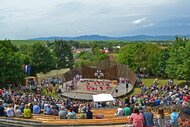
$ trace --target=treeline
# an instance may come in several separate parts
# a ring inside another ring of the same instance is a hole
[[[0,83],[1,87],[6,86],[11,83],[17,84],[22,83],[24,78],[28,75],[34,75],[39,72],[43,72],[43,73],[56,69],[69,68],[71,69],[76,66],[76,67],[81,65],[82,64],[90,63],[94,61],[98,61],[102,59],[104,59],[108,57],[108,55],[102,52],[101,51],[102,45],[100,45],[100,42],[80,43],[76,41],[68,41],[56,40],[52,42],[42,43],[36,43],[32,45],[23,44],[21,45],[15,45],[9,40],[3,40],[5,41],[0,41]],[[82,48],[90,48],[91,52],[83,51],[77,55],[73,55],[73,51]],[[27,65],[27,69],[25,68],[26,66],[24,65]]]
[[[51,70],[57,69],[78,67],[83,64],[89,64],[95,61],[106,59],[110,57],[110,55],[116,57],[116,61],[127,65],[131,68],[137,73],[148,74],[151,76],[157,76],[165,78],[173,78],[190,79],[190,41],[184,38],[179,38],[177,37],[175,41],[168,42],[166,43],[162,42],[158,43],[132,42],[125,43],[116,41],[96,41],[88,42],[68,41],[56,40],[52,42],[42,43],[37,43],[30,45],[25,44],[19,45],[15,45],[9,40],[0,41],[0,86],[12,83],[20,84],[27,75],[34,75],[39,72],[47,72]],[[30,67],[30,71],[26,73],[24,71],[24,65],[28,65]],[[108,50],[109,54],[104,53],[104,49]],[[77,53],[72,53],[77,50],[81,52]]]
[[[138,73],[151,76],[155,76],[164,78],[179,79],[184,79],[189,80],[190,78],[190,40],[183,38],[176,37],[176,40],[169,43],[164,48],[162,45],[155,43],[134,43],[126,44],[120,51],[117,58],[118,61],[129,66],[131,68],[137,73]]]
[[[17,46],[13,44],[10,40],[6,40],[4,41],[0,41],[0,83],[1,87],[6,86],[11,83],[17,84],[22,83],[24,78],[28,75],[34,75],[39,72],[47,72],[53,69],[69,68],[73,68],[74,62],[71,47],[67,41],[67,43],[63,41],[58,41],[52,42],[51,46],[47,44],[37,43],[36,43],[32,45],[23,45]],[[25,73],[26,69],[24,65],[27,65],[28,71],[27,69],[27,73]]]

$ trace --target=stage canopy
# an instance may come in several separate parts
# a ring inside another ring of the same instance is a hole
[[[98,95],[93,95],[93,101],[95,102],[99,102],[110,101],[114,101],[114,99],[112,95],[110,94],[96,94]]]

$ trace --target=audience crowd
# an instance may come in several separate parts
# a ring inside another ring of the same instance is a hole
[[[178,120],[183,121],[185,127],[190,127],[190,110],[189,105],[190,97],[190,93],[189,89],[187,85],[182,88],[178,85],[174,85],[174,84],[170,79],[167,85],[161,86],[158,85],[158,80],[155,80],[151,87],[147,88],[145,84],[141,83],[139,86],[141,89],[141,93],[123,98],[114,99],[116,100],[111,104],[108,102],[94,104],[91,102],[84,102],[80,101],[72,100],[68,98],[60,97],[56,99],[52,96],[50,97],[43,95],[39,92],[35,91],[34,93],[14,91],[13,89],[0,89],[0,116],[13,117],[24,118],[28,118],[26,119],[32,118],[32,114],[38,114],[53,115],[57,116],[61,119],[93,119],[93,114],[91,110],[94,107],[99,108],[114,105],[112,106],[118,107],[116,110],[115,116],[126,116],[130,119],[131,123],[134,127],[154,127],[152,126],[160,127],[164,127],[171,126],[175,127],[184,125],[179,125]],[[165,117],[165,108],[169,108],[174,107],[176,108],[172,108],[169,118]],[[151,110],[152,108],[157,109],[157,117]],[[45,80],[44,82],[42,85],[45,85]],[[179,113],[178,108],[180,111]]]

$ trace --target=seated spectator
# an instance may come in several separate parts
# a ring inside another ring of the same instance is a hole
[[[77,117],[76,118],[76,114],[72,109],[71,107],[68,113],[68,117],[66,118],[71,119],[76,119]]]
[[[66,108],[62,106],[59,112],[59,118],[62,119],[67,119],[67,113]]]
[[[49,104],[45,111],[46,116],[47,115],[51,115],[52,114],[52,110]]]
[[[39,105],[35,104],[33,107],[33,114],[40,114],[40,109]]]
[[[15,116],[19,118],[23,117],[23,114],[19,108],[18,104],[16,107],[15,114]]]
[[[28,104],[30,109],[31,109],[31,112],[33,112],[33,103],[30,103]]]
[[[52,115],[58,116],[58,112],[56,108],[54,107],[56,106],[53,106],[51,112]]]
[[[19,108],[23,114],[24,110],[24,103],[22,103],[19,107]]]
[[[2,104],[2,101],[0,101],[0,116],[5,116],[5,109]]]
[[[86,115],[84,111],[82,110],[79,115],[79,119],[85,119],[86,117]]]
[[[32,114],[31,115],[31,110],[27,104],[25,105],[24,114],[24,118],[31,118]]]
[[[190,125],[190,107],[186,107],[182,109],[181,109],[178,119],[179,122],[181,122],[180,125],[180,127],[189,127]]]
[[[119,106],[116,113],[115,112],[115,116],[123,116],[124,112],[123,108],[120,106]]]
[[[155,101],[155,106],[159,106],[161,101],[158,97]]]
[[[14,114],[14,110],[11,104],[9,104],[7,109],[6,112],[8,117],[14,117],[15,113]]]
[[[124,109],[124,115],[126,116],[130,116],[131,112],[130,108],[128,104],[126,104],[126,107]]]
[[[93,114],[91,110],[89,109],[91,108],[89,108],[86,113],[86,119],[93,119]]]

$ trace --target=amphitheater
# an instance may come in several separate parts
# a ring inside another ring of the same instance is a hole
[[[132,91],[132,90],[137,78],[135,74],[131,69],[126,66],[112,61],[106,60],[102,61],[100,61],[89,65],[82,65],[80,68],[76,68],[64,73],[63,77],[64,81],[65,82],[63,86],[59,86],[62,91],[62,96],[68,97],[73,99],[84,100],[92,100],[92,95],[104,93],[109,94],[111,94],[114,98],[123,96]],[[74,81],[72,80],[75,79]]]
[[[79,68],[73,69],[63,74],[64,84],[60,88],[62,91],[62,96],[77,100],[82,100],[91,101],[93,100],[92,95],[104,93],[110,94],[115,98],[124,96],[128,93],[132,91],[135,84],[137,78],[135,74],[126,66],[121,64],[118,64],[112,61],[102,61],[89,65],[84,65]],[[0,126],[5,127],[9,126],[24,127],[34,127],[38,126],[45,127],[55,127],[74,126],[78,126],[82,127],[87,126],[96,127],[94,126],[113,127],[126,127],[126,123],[129,123],[129,117],[125,116],[114,116],[114,115],[118,107],[113,107],[109,108],[92,108],[93,115],[93,119],[59,119],[58,116],[39,114],[33,114],[32,119],[16,118],[0,117]],[[171,107],[163,107],[165,112],[165,116],[168,118],[171,112]],[[153,107],[152,110],[154,117],[156,119],[158,107]],[[104,115],[103,119],[96,119],[96,115]],[[176,109],[178,108],[180,107],[176,107]],[[79,114],[76,115],[79,116]]]

